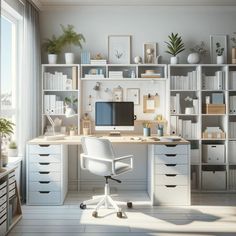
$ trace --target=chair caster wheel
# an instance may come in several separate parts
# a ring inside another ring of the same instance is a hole
[[[86,204],[81,203],[80,205],[80,209],[86,209]]]
[[[133,207],[132,202],[127,202],[127,206],[128,208],[132,208]]]
[[[117,216],[118,218],[122,218],[122,212],[120,211],[121,212],[117,212]]]
[[[93,217],[97,218],[98,216],[98,215],[97,211],[93,211],[92,214]]]

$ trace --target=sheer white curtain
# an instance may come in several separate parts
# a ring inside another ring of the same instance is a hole
[[[24,198],[26,182],[26,160],[26,145],[27,141],[39,135],[40,123],[40,95],[39,97],[41,83],[40,82],[40,46],[39,23],[39,13],[37,9],[29,2],[25,0],[24,13],[24,30],[22,40],[22,55],[21,78],[19,92],[20,128],[19,126],[19,144],[20,152],[23,157],[22,176],[22,193]]]

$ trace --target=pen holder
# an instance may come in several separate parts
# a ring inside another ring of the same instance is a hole
[[[146,127],[144,127],[143,130],[143,136],[147,137],[151,135],[151,129]]]

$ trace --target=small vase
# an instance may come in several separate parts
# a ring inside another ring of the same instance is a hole
[[[151,129],[149,128],[144,127],[143,130],[143,136],[146,137],[150,136],[151,134]]]
[[[196,64],[200,62],[200,57],[199,53],[192,53],[188,55],[187,62],[190,64]]]
[[[74,53],[65,53],[65,63],[68,64],[74,64]]]
[[[233,47],[232,50],[232,64],[236,64],[236,47]]]
[[[48,54],[48,63],[51,64],[56,64],[57,62],[57,57],[59,57],[55,54]]]
[[[178,64],[179,60],[178,56],[174,56],[170,58],[170,63],[173,64]]]
[[[216,60],[217,58],[216,62],[217,60],[217,64],[224,64],[224,56],[222,54],[221,56],[217,56]]]
[[[70,136],[75,136],[76,135],[75,130],[70,130],[69,133]]]

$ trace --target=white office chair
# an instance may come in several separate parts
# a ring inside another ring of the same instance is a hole
[[[116,158],[110,141],[106,139],[103,139],[91,137],[82,137],[81,141],[84,153],[82,153],[80,157],[81,163],[81,168],[89,170],[93,174],[105,177],[105,191],[104,195],[98,198],[94,199],[87,200],[80,204],[80,209],[86,209],[86,204],[94,204],[98,203],[95,209],[92,214],[96,218],[98,215],[97,211],[103,204],[107,209],[111,205],[115,209],[117,213],[117,217],[122,218],[122,211],[113,200],[110,195],[110,189],[108,181],[110,179],[121,183],[121,181],[111,177],[125,173],[133,169],[133,164],[133,158],[132,160],[133,155],[129,155]],[[132,202],[128,202],[127,205],[130,209],[132,206]],[[129,164],[120,161],[125,160],[125,159],[129,159]]]

